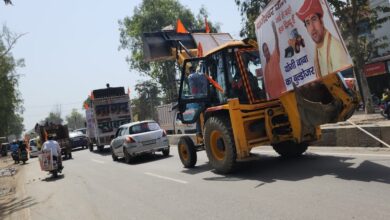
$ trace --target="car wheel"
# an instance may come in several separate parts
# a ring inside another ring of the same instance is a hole
[[[103,151],[104,147],[104,145],[99,145],[98,147],[98,151],[101,152]]]
[[[113,148],[112,150],[111,148],[112,156],[113,161],[118,161],[118,157],[114,154]]]
[[[215,169],[217,173],[224,174],[229,173],[233,171],[236,165],[236,149],[229,117],[212,117],[208,119],[205,125],[205,132],[204,136],[206,152],[211,165]]]
[[[169,156],[170,152],[170,147],[169,147],[166,149],[162,150],[163,156],[165,156],[165,157]]]
[[[191,138],[187,136],[182,136],[184,137],[181,137],[178,143],[178,151],[180,159],[185,168],[193,168],[195,165],[197,161],[197,157],[196,150],[194,143]]]
[[[123,149],[125,161],[127,164],[130,164],[133,160],[132,156],[127,152],[126,148]]]

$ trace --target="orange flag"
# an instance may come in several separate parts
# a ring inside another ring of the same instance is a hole
[[[217,83],[219,82],[217,82],[210,77],[209,75],[205,74],[206,77],[209,82],[218,90],[222,93],[224,93],[224,91],[222,87]]]
[[[207,21],[207,17],[205,17],[205,31],[206,33],[210,33],[210,28]]]
[[[177,33],[188,33],[188,32],[184,26],[180,19],[177,19],[177,24],[176,29],[177,27]]]
[[[198,46],[198,57],[203,57],[203,49],[201,44],[199,41]]]

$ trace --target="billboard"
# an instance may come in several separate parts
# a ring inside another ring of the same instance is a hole
[[[326,1],[322,0],[274,0],[264,9],[255,22],[255,29],[260,52],[264,79],[268,98],[278,98],[282,93],[293,89],[293,85],[300,86],[316,80],[328,75],[344,70],[352,66],[352,62]]]

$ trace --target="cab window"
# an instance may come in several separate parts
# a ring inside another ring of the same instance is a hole
[[[257,50],[253,51],[245,51],[241,53],[240,54],[247,80],[251,89],[253,98],[256,100],[259,100],[266,99],[266,95],[264,87],[264,82],[263,77],[260,60],[259,54]]]

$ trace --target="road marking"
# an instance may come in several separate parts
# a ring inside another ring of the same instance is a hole
[[[181,180],[172,178],[159,175],[147,172],[144,173],[144,174],[155,177],[163,179],[172,181],[184,184],[186,184],[189,182]]]
[[[102,164],[105,164],[105,162],[100,160],[91,159],[91,161]]]

